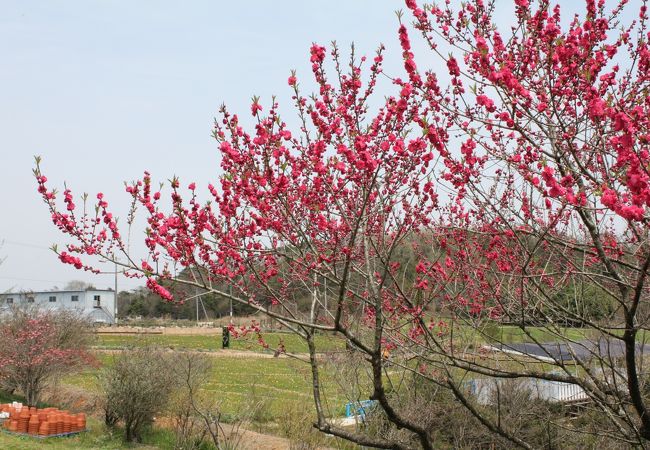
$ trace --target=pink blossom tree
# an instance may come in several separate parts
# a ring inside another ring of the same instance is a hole
[[[625,0],[609,9],[603,1],[585,0],[583,12],[567,18],[549,1],[514,0],[512,28],[498,25],[496,3],[480,0],[436,6],[406,0],[414,25],[399,22],[398,34],[404,65],[404,76],[390,78],[393,89],[377,109],[370,105],[382,75],[383,46],[372,60],[353,56],[344,64],[336,47],[311,46],[311,63],[317,91],[304,96],[295,73],[288,80],[300,125],[291,131],[279,114],[276,100],[265,106],[256,98],[250,106],[255,128],[247,131],[239,116],[222,107],[214,132],[221,153],[223,175],[217,184],[207,186],[211,201],[200,202],[196,184],[171,180],[171,209],[165,209],[149,174],[126,188],[134,206],[145,210],[147,255],[133,256],[101,192],[91,214],[79,211],[69,190],[64,190],[62,207],[38,164],[34,173],[55,225],[74,241],[58,254],[61,261],[81,269],[96,270],[92,262],[97,256],[122,264],[128,276],[145,279],[148,287],[170,301],[175,301],[161,282],[172,278],[173,264],[195,269],[195,279],[181,282],[257,308],[305,339],[309,346],[317,429],[361,444],[381,448],[433,447],[435,433],[429,421],[405,407],[397,381],[407,373],[415,384],[447,389],[467,413],[502,445],[528,448],[557,445],[559,430],[647,446],[650,424],[639,338],[648,323],[646,275],[650,266],[647,208],[650,204],[647,89],[650,73],[646,7],[641,5],[632,21]],[[558,416],[548,417],[549,434],[540,441],[519,432],[504,416],[500,404],[483,405],[467,391],[467,380],[477,377],[493,379],[534,379],[580,386],[601,421],[575,426]],[[375,400],[386,422],[401,434],[344,429],[331,420],[323,385],[323,363],[313,336],[324,331],[343,337],[369,374],[365,395]],[[499,327],[505,322],[532,343],[550,339],[564,343],[571,361],[552,353],[536,357],[493,352],[508,343]],[[419,69],[410,44],[414,31],[431,50],[425,61],[439,61],[440,71]],[[617,356],[586,345],[582,338],[596,338],[623,350]],[[603,300],[596,314],[583,305],[595,295]],[[590,354],[590,363],[576,354],[577,347]],[[580,328],[569,333],[567,322]],[[307,297],[309,308],[299,308]]]
[[[95,358],[87,351],[92,337],[92,331],[88,321],[74,314],[65,312],[47,312],[34,309],[14,308],[0,320],[0,378],[4,384],[18,388],[24,396],[28,405],[37,405],[45,388],[54,380],[81,367],[95,363]]]

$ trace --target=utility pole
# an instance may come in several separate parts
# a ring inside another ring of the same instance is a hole
[[[199,318],[199,300],[200,296],[197,291],[197,288],[195,288],[195,293],[196,311],[196,320],[198,326]]]
[[[118,323],[118,297],[119,299],[118,291],[118,275],[117,262],[115,262],[114,281],[114,293],[115,297],[114,302],[114,320],[116,326]]]
[[[324,308],[326,312],[326,317],[329,312],[328,307],[327,297],[328,295],[327,288],[327,277],[325,277],[324,280]]]
[[[229,297],[230,306],[229,310],[230,320],[230,324],[234,323],[233,322],[233,310],[232,291],[232,284],[230,284],[229,287],[229,293],[230,299]]]

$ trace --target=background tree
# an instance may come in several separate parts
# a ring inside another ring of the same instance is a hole
[[[79,291],[83,290],[96,289],[96,287],[91,283],[85,282],[81,280],[72,280],[68,282],[67,282],[65,286],[64,285],[64,290],[79,290]]]
[[[63,192],[64,209],[60,209],[38,165],[35,171],[39,189],[52,214],[55,225],[75,240],[58,254],[62,262],[93,270],[91,255],[115,261],[120,255],[129,276],[146,278],[147,288],[172,302],[173,296],[166,284],[172,277],[172,264],[195,268],[197,276],[182,283],[248,305],[277,319],[308,342],[318,429],[367,446],[382,448],[434,447],[431,427],[402,407],[398,387],[406,372],[422,383],[445,388],[492,436],[491,445],[533,448],[540,441],[519,432],[511,414],[501,415],[503,403],[484,405],[468,394],[466,381],[475,377],[536,379],[578,385],[590,399],[591,426],[564,421],[563,412],[546,418],[546,436],[560,436],[552,430],[591,434],[623,443],[645,446],[650,438],[650,424],[637,336],[648,325],[646,281],[650,260],[646,206],[650,205],[647,86],[650,75],[646,7],[639,7],[636,20],[628,20],[624,1],[610,9],[601,1],[585,0],[583,12],[568,19],[549,1],[514,0],[512,27],[498,23],[495,2],[482,1],[426,6],[406,0],[416,29],[444,71],[419,70],[406,24],[398,28],[405,76],[391,79],[384,102],[369,101],[382,77],[382,47],[363,76],[366,59],[354,55],[344,64],[335,45],[329,51],[313,44],[310,55],[318,92],[304,97],[294,74],[288,78],[300,126],[292,132],[280,116],[275,99],[265,111],[256,97],[250,106],[255,128],[249,133],[241,119],[222,106],[215,128],[224,173],[218,187],[209,184],[210,202],[200,202],[194,182],[182,189],[179,179],[171,180],[171,210],[164,210],[149,174],[126,188],[134,203],[146,211],[148,256],[126,255],[128,247],[101,193],[93,215],[79,215],[69,189]],[[398,435],[340,428],[330,421],[314,334],[327,331],[344,337],[369,373],[367,395],[376,401],[388,425],[400,431]],[[530,328],[531,320],[544,326],[541,335],[563,343],[573,356],[571,362],[549,352],[544,359],[492,354],[482,345],[490,338],[493,348],[508,343],[486,329],[502,322],[512,323],[527,340],[540,343],[540,332]],[[584,308],[596,291],[610,306],[596,315]],[[583,329],[578,339],[564,327],[571,323]],[[591,365],[575,354],[576,347],[590,353]],[[607,349],[582,342],[587,337],[605,342]]]
[[[5,384],[16,387],[23,394],[28,405],[34,406],[38,403],[45,388],[53,381],[86,365],[95,364],[95,359],[89,352],[89,346],[93,336],[91,326],[87,319],[70,312],[56,311],[43,311],[27,308],[13,308],[0,319],[0,338],[2,342],[0,349],[0,376]]]

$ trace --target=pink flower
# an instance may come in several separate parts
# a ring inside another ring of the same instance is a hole
[[[253,116],[257,116],[258,112],[261,111],[262,111],[262,109],[261,105],[259,105],[258,101],[254,101],[252,105],[251,106],[251,112]]]
[[[588,113],[592,119],[597,119],[602,118],[605,114],[606,103],[600,98],[594,98],[589,102],[588,107]]]
[[[629,220],[641,221],[644,217],[644,212],[645,212],[644,208],[634,205],[626,205],[628,206],[623,206],[620,210],[619,214],[623,217]]]
[[[494,112],[496,109],[495,105],[494,107],[494,103],[491,99],[484,95],[478,95],[476,98],[477,104],[485,107],[488,112]]]
[[[399,30],[399,37],[400,43],[402,48],[405,52],[410,50],[411,47],[407,31],[405,26],[404,25],[400,25]]]
[[[310,61],[313,63],[321,63],[324,61],[325,57],[326,51],[325,47],[319,46],[317,44],[313,44],[310,50],[311,56]]]
[[[452,57],[451,56],[447,62],[447,66],[450,74],[451,75],[455,77],[460,76],[460,70],[457,62],[455,58]]]

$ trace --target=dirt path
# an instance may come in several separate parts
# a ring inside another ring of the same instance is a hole
[[[171,351],[185,351],[194,353],[203,354],[214,357],[245,358],[259,358],[263,359],[282,358],[295,358],[307,362],[309,361],[309,354],[305,353],[289,354],[281,354],[276,356],[272,353],[267,353],[239,350],[168,350]],[[92,347],[93,351],[110,354],[117,353],[126,350],[126,348],[110,348]]]
[[[233,427],[225,423],[223,426],[225,432],[229,434],[234,432],[239,433],[239,445],[237,448],[244,450],[287,450],[291,448],[290,442],[288,439],[276,436],[268,435],[245,429],[241,429],[237,430]]]
[[[171,335],[180,336],[195,335],[208,336],[221,335],[222,333],[222,327],[166,327],[162,326],[156,327],[144,327],[122,326],[114,326],[112,327],[99,327],[95,330],[97,334],[110,335],[162,335]]]

